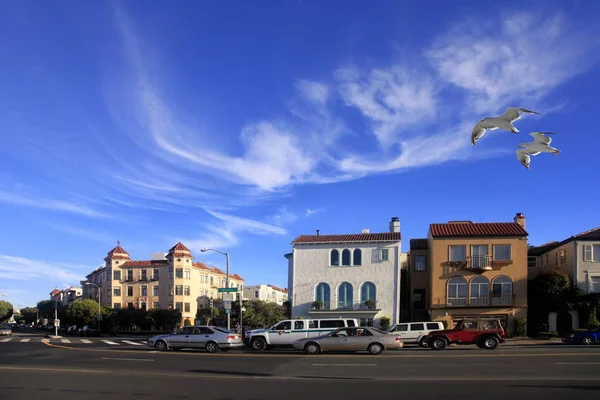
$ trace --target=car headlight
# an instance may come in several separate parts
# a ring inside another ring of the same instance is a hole
[[[567,337],[570,338],[572,338],[576,335],[572,334],[571,334]]]

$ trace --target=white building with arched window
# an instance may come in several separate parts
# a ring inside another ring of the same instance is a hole
[[[400,225],[399,218],[392,218],[389,232],[372,233],[366,228],[359,234],[345,234],[323,235],[318,231],[316,235],[300,235],[292,243],[293,249],[291,253],[285,255],[288,260],[288,299],[292,305],[292,317],[315,318],[347,317],[360,319],[361,324],[379,326],[382,317],[389,317],[392,324],[399,321],[400,305],[400,272],[402,259]]]

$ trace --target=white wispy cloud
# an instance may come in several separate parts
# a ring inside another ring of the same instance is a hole
[[[290,210],[286,207],[280,207],[278,211],[273,215],[268,218],[268,219],[273,225],[282,227],[297,220],[298,220],[298,215]]]
[[[10,280],[25,281],[35,279],[42,279],[48,282],[48,286],[53,286],[60,285],[66,282],[70,285],[76,285],[94,268],[86,265],[77,265],[58,262],[28,259],[21,257],[0,254],[0,278]]]
[[[320,104],[324,104],[327,102],[329,95],[329,88],[326,84],[319,82],[303,79],[298,81],[296,86],[304,98],[311,101],[316,102]]]
[[[306,208],[305,217],[309,217],[310,216],[324,211],[326,209],[307,209]]]
[[[43,198],[36,196],[28,196],[4,192],[0,192],[0,202],[23,206],[57,211],[77,214],[89,217],[100,218],[111,218],[108,214],[95,210],[87,206],[73,203],[68,201]]]
[[[62,224],[52,223],[48,223],[48,221],[42,221],[41,223],[45,225],[54,230],[65,233],[72,236],[83,238],[107,244],[114,244],[115,240],[113,236],[100,232],[79,227],[71,226]]]

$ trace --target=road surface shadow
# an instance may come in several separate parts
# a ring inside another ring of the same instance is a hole
[[[193,373],[206,374],[217,374],[221,375],[242,376],[246,376],[267,377],[271,377],[276,375],[269,373],[248,372],[236,371],[231,371],[213,370],[207,369],[205,370],[188,370],[187,372]]]
[[[600,391],[600,386],[596,385],[587,386],[583,385],[561,385],[549,384],[547,385],[509,385],[510,387],[533,388],[540,388],[547,389],[551,388],[564,389],[581,390]]]

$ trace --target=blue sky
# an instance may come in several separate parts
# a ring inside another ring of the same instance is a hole
[[[151,252],[166,251],[180,239],[194,252],[197,260],[223,267],[223,256],[198,252],[204,246],[231,252],[232,271],[244,276],[247,284],[266,283],[287,286],[285,254],[298,234],[358,233],[363,228],[386,232],[391,217],[400,217],[405,252],[410,238],[426,236],[429,223],[452,220],[511,221],[516,212],[525,213],[531,243],[540,244],[598,226],[597,128],[600,40],[600,4],[592,1],[484,2],[314,1],[198,2],[133,1],[4,1],[0,21],[0,232],[0,293],[15,304],[34,304],[55,288],[78,283],[119,240],[135,259],[148,259]],[[515,124],[521,133],[489,132],[474,147],[470,143],[471,128],[483,117],[502,113],[507,106],[530,108],[544,115],[524,117]],[[533,158],[529,172],[515,158],[516,145],[531,140],[530,131],[559,131],[552,144],[561,150],[561,155],[542,154]]]

